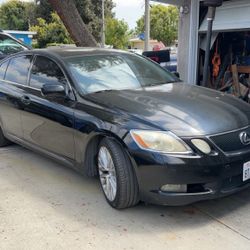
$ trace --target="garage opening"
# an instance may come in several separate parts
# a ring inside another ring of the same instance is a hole
[[[215,89],[229,93],[241,98],[249,103],[250,97],[249,93],[250,81],[250,2],[245,0],[240,1],[225,1],[222,6],[217,9],[213,29],[209,69],[209,87]],[[198,84],[201,84],[203,78],[202,74],[203,72],[206,38],[207,22],[206,18],[207,12],[207,8],[201,6],[200,13],[199,46]]]

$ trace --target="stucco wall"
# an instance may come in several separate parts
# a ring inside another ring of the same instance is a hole
[[[188,67],[187,67],[189,52],[189,42],[190,24],[190,13],[186,14],[180,13],[179,18],[179,24],[178,43],[178,71],[180,74],[181,79],[185,80],[186,81],[188,77]],[[185,0],[184,4],[190,8],[190,2],[189,0]]]
[[[185,0],[183,5],[188,11],[184,13],[180,11],[179,25],[178,44],[179,42],[178,49],[178,72],[180,73],[181,79],[188,83],[192,84],[196,84],[197,74],[198,49],[198,36],[199,14],[199,0]]]

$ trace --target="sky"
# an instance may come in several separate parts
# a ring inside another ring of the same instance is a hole
[[[136,24],[136,21],[143,15],[144,11],[144,4],[145,0],[112,0],[115,2],[116,6],[116,7],[114,10],[118,19],[124,19],[128,24],[131,29],[135,28]],[[0,0],[0,3],[7,1],[5,0]],[[31,1],[29,0],[22,0],[25,1]]]
[[[144,11],[144,0],[112,0],[116,3],[116,7],[114,10],[118,19],[124,19],[128,24],[131,29],[136,27],[136,21],[143,15]]]
[[[144,13],[145,4],[145,0],[112,0],[116,3],[116,7],[114,10],[118,19],[124,19],[128,24],[131,29],[134,29],[136,26],[136,22]],[[153,3],[151,0],[150,5],[155,4],[160,4],[158,3]]]

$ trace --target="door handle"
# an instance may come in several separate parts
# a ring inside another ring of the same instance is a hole
[[[21,98],[21,102],[25,105],[29,105],[31,102],[30,98],[27,96],[22,96]]]

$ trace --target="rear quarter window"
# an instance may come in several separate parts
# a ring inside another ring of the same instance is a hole
[[[32,56],[30,55],[25,55],[23,56],[15,57],[11,59],[10,60],[9,65],[6,72],[5,76],[5,80],[20,84],[24,85],[28,85],[27,84],[28,75],[31,64]]]

